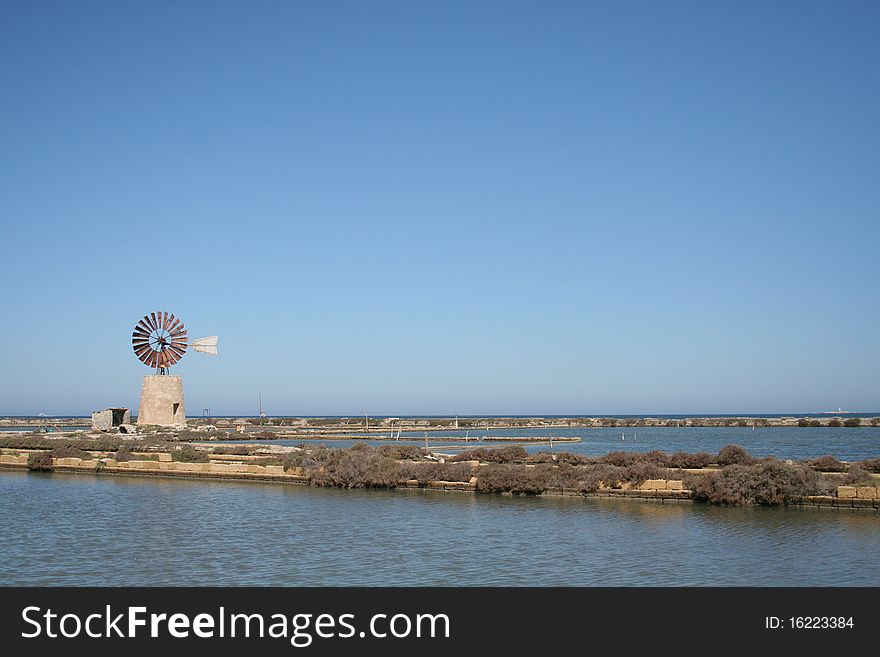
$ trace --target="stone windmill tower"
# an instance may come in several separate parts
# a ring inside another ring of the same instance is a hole
[[[132,346],[137,357],[145,364],[156,369],[155,374],[144,377],[139,405],[137,423],[167,426],[186,424],[182,377],[169,374],[169,368],[183,357],[188,346],[199,352],[218,355],[218,335],[189,341],[183,322],[170,313],[160,311],[146,315],[136,325],[132,334]]]

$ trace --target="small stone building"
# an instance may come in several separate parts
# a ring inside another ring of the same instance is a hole
[[[130,410],[127,408],[108,408],[103,410],[92,413],[92,430],[103,431],[109,431],[123,424],[131,424]]]

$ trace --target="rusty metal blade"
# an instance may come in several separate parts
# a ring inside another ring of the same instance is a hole
[[[141,328],[148,333],[150,333],[152,329],[149,326],[148,321],[148,317],[145,316],[145,318],[138,322],[137,326],[134,328]]]
[[[155,330],[158,326],[156,322],[156,317],[155,312],[151,313],[150,312],[149,318],[147,321],[151,328],[151,330]]]

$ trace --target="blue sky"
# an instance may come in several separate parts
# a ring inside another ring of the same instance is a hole
[[[136,406],[144,367],[130,351],[130,327],[147,312],[164,308],[184,318],[193,335],[220,334],[221,357],[189,353],[174,370],[184,376],[189,414],[255,414],[260,391],[267,411],[278,414],[680,413],[803,412],[829,409],[880,410],[880,212],[880,5],[873,2],[4,2],[0,7],[0,227],[2,292],[0,414],[83,414],[108,405]]]

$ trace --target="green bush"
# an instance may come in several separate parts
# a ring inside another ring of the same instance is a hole
[[[214,429],[205,431],[197,431],[189,429],[184,429],[177,432],[176,437],[178,441],[200,441],[229,440],[233,436],[228,432]]]
[[[627,482],[634,485],[639,485],[650,479],[669,479],[670,475],[669,471],[651,462],[638,462],[624,468],[619,474],[619,482]]]
[[[615,451],[599,457],[599,462],[620,467],[627,467],[643,459],[642,454],[635,452]]]
[[[500,448],[477,448],[463,452],[450,459],[450,461],[457,461],[478,460],[482,462],[493,463],[516,463],[528,460],[528,452],[521,446],[509,446]]]
[[[260,447],[245,445],[227,445],[223,446],[212,447],[211,452],[215,454],[230,455],[240,455],[238,456],[253,455],[263,448]]]
[[[58,458],[73,458],[90,459],[92,458],[92,454],[80,448],[71,446],[64,446],[62,447],[58,447],[50,451],[51,456]]]
[[[394,488],[400,480],[400,467],[396,462],[383,456],[374,450],[368,450],[328,450],[322,463],[317,468],[306,466],[311,485],[325,487],[360,488]]]
[[[623,474],[624,468],[607,464],[600,463],[577,468],[576,477],[576,481],[572,487],[582,493],[592,493],[598,491],[601,487],[610,488],[619,488]]]
[[[29,454],[27,461],[27,469],[33,471],[51,471],[53,468],[53,459],[51,455],[48,451],[41,451]]]
[[[688,484],[694,492],[695,499],[708,501],[717,504],[742,505],[758,504],[767,505],[779,505],[799,500],[806,496],[827,493],[829,489],[828,485],[821,481],[815,470],[801,465],[789,465],[773,459],[758,463],[729,465],[718,472],[687,479]]]
[[[117,450],[114,455],[114,460],[118,462],[123,462],[128,461],[132,459],[131,452],[131,444],[122,444]]]
[[[858,464],[854,464],[847,469],[847,473],[842,480],[843,485],[876,485],[876,481],[869,471],[862,467]]]
[[[594,463],[595,461],[589,457],[569,452],[562,451],[555,454],[556,456],[555,462],[559,464],[567,464],[576,466]],[[546,454],[546,452],[542,452],[542,454]]]
[[[206,463],[210,461],[208,453],[190,446],[185,446],[171,452],[171,457],[173,461],[191,463]]]
[[[689,453],[679,451],[670,456],[666,463],[667,467],[674,468],[683,468],[696,469],[705,468],[715,462],[716,457],[711,454],[705,452]]]
[[[753,463],[756,460],[748,454],[743,448],[737,445],[727,445],[720,450],[717,459],[717,463],[722,466],[735,465],[744,465]]]
[[[469,482],[473,474],[472,468],[467,463],[451,463],[419,462],[412,461],[401,464],[399,471],[400,480],[418,480],[420,485],[424,485],[428,482],[435,481]]]
[[[103,436],[98,439],[76,438],[47,438],[43,436],[31,434],[26,434],[15,436],[0,436],[0,447],[12,449],[43,449],[48,450],[64,448],[75,448],[83,450],[106,451],[113,451],[121,444],[123,440],[109,436]]]
[[[257,458],[247,461],[248,464],[266,466],[272,466],[283,465],[283,462],[281,458],[277,456],[266,456]]]
[[[281,458],[285,471],[290,470],[296,467],[301,467],[304,457],[305,452],[302,448],[301,450],[285,453]]]
[[[516,494],[540,495],[548,488],[549,480],[548,466],[541,466],[529,467],[525,465],[501,464],[492,464],[479,468],[476,489],[481,492],[488,493],[498,493],[507,492]]]
[[[832,455],[824,455],[808,462],[808,464],[815,469],[824,472],[844,472],[847,470],[847,466]]]
[[[540,451],[528,456],[528,463],[551,463],[573,465],[577,466],[591,464],[597,461],[590,457],[565,451],[559,452]]]
[[[859,466],[871,472],[880,473],[880,458],[874,458],[859,462]]]
[[[421,461],[428,453],[427,449],[411,445],[382,445],[377,450],[381,455],[391,459],[401,460]]]

